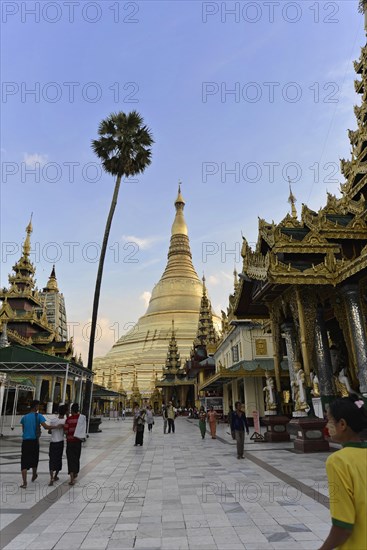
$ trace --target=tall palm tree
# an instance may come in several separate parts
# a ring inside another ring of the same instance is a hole
[[[87,368],[92,370],[95,339],[100,292],[105,257],[111,225],[118,197],[122,177],[129,177],[142,173],[151,163],[151,147],[154,141],[151,133],[138,112],[134,111],[127,114],[123,112],[113,113],[100,123],[98,131],[99,139],[92,141],[92,149],[99,158],[105,171],[116,177],[115,187],[107,220],[103,239],[96,281],[93,305],[88,358]],[[90,383],[86,386],[85,409],[88,414],[91,395]]]

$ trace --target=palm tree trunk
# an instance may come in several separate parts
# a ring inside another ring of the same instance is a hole
[[[121,180],[121,175],[118,175],[116,181],[113,195],[104,233],[96,281],[94,296],[92,315],[87,368],[93,371],[93,362],[95,338],[100,294],[105,256],[113,217],[117,202]],[[87,381],[83,406],[84,414],[86,410],[89,413],[89,406],[91,398],[91,382]]]

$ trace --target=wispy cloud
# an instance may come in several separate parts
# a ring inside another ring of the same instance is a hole
[[[151,296],[151,292],[147,291],[144,291],[139,297],[139,299],[143,301],[145,305],[145,307],[148,307]]]
[[[25,152],[24,154],[23,152],[23,160],[28,168],[35,168],[37,163],[42,166],[47,163],[48,157],[48,156],[44,154],[34,153],[29,153]]]
[[[131,243],[135,243],[139,248],[139,249],[146,250],[150,248],[160,241],[163,240],[163,237],[157,237],[159,236],[151,237],[140,237],[132,235],[122,235],[122,237],[121,237],[123,241]]]

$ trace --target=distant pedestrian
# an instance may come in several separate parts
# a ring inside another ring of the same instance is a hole
[[[148,427],[148,431],[151,432],[154,424],[154,415],[151,406],[148,405],[146,411],[146,419]]]
[[[231,430],[234,431],[237,444],[237,458],[239,459],[244,458],[244,443],[245,437],[244,433],[246,428],[246,433],[249,434],[249,429],[247,419],[245,413],[241,409],[241,402],[237,401],[235,404],[235,410],[232,416],[231,426]]]
[[[206,430],[206,425],[207,415],[205,411],[204,406],[201,406],[199,412],[199,426],[202,438],[203,439],[205,438]]]
[[[172,401],[170,401],[167,409],[168,425],[168,433],[175,433],[175,410],[173,406]]]
[[[210,409],[208,413],[208,421],[210,429],[210,431],[212,439],[216,439],[217,416],[217,414],[213,406],[210,406]]]
[[[50,479],[49,486],[52,486],[54,481],[58,481],[59,479],[58,475],[62,468],[62,458],[64,447],[64,434],[65,416],[67,413],[67,405],[59,405],[58,417],[50,419],[51,433],[51,439],[49,449],[49,465]]]
[[[143,446],[144,431],[145,427],[146,415],[146,411],[137,407],[135,407],[134,412],[134,416],[133,429],[136,435],[135,438],[135,442],[134,446],[139,446],[137,445]]]
[[[22,480],[21,488],[25,489],[27,486],[27,470],[32,468],[32,482],[36,480],[38,476],[37,471],[39,459],[39,438],[41,434],[41,425],[47,430],[51,428],[46,422],[46,418],[38,412],[39,404],[39,400],[32,400],[30,407],[30,412],[24,416],[22,418],[20,422],[22,426],[21,468]]]
[[[167,408],[164,404],[162,408],[163,426],[163,433],[166,434],[167,432],[168,417],[167,414]]]
[[[330,403],[328,413],[328,430],[333,441],[342,445],[342,449],[333,453],[327,458],[326,467],[329,485],[330,499],[330,510],[332,525],[330,532],[320,550],[345,549],[367,549],[367,496],[366,492],[367,482],[367,442],[362,440],[360,434],[367,426],[367,412],[363,399],[355,395],[343,398],[339,398]]]
[[[124,407],[122,410],[122,420],[125,420],[126,412]]]
[[[75,480],[78,476],[80,469],[80,458],[81,454],[82,440],[74,436],[80,416],[78,403],[73,403],[71,407],[71,414],[65,421],[64,429],[67,441],[66,455],[67,457],[68,471],[70,478],[69,485],[74,485]]]
[[[231,433],[232,439],[235,440],[235,433],[232,429],[231,424],[232,426],[232,418],[234,413],[232,404],[231,406],[230,404],[229,409],[229,410],[227,418],[228,425]]]

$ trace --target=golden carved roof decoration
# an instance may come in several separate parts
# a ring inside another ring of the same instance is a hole
[[[54,264],[46,286],[44,289],[45,292],[59,292],[55,271],[55,266]]]
[[[297,211],[295,205],[295,204],[297,200],[294,195],[292,191],[290,178],[288,176],[289,185],[289,189],[290,193],[289,196],[288,201],[291,206],[291,215],[293,219],[297,219]]]

